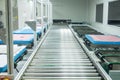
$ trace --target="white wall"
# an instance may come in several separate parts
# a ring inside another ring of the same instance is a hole
[[[5,28],[6,26],[6,17],[5,4],[5,0],[0,0],[0,11],[4,12],[3,13],[3,14],[0,19],[3,23]]]
[[[97,30],[106,34],[120,35],[120,27],[115,26],[111,25],[109,25],[107,24],[108,16],[108,2],[110,1],[114,1],[112,0],[89,0],[88,4],[89,2],[89,18],[88,22],[90,22],[90,23],[93,27],[94,28]],[[103,23],[98,23],[95,21],[96,13],[96,4],[99,4],[102,3],[104,4],[103,18]]]
[[[41,17],[41,4],[39,3],[37,3],[37,17]]]
[[[5,1],[7,0],[0,0],[0,12],[1,10],[3,14],[2,15],[0,18],[0,21],[2,21],[4,25],[5,28],[7,24],[6,22],[7,16],[6,17],[7,14],[5,6],[6,8],[5,4],[6,5]],[[16,5],[14,0],[13,1],[13,26],[14,24],[13,29],[14,30],[18,28],[18,19],[17,21],[18,14],[17,16],[18,13],[17,8],[18,10],[17,6],[14,5]]]
[[[51,1],[53,5],[53,19],[73,19],[71,20],[79,22],[82,21],[86,21],[87,19],[86,15],[87,17],[87,0],[51,0]]]
[[[19,28],[21,28],[25,26],[25,21],[32,19],[33,19],[33,12],[34,14],[33,9],[33,3],[29,1],[31,0],[18,0],[18,12],[19,18],[18,16],[19,20]]]

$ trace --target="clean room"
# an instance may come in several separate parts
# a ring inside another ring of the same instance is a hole
[[[1,0],[0,3],[0,80],[119,80],[120,78],[120,0]]]

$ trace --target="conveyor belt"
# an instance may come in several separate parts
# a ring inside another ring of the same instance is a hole
[[[93,65],[93,64],[89,59],[87,55],[86,55],[74,36],[73,35],[69,28],[66,26],[53,26],[50,30],[47,36],[39,49],[33,59],[29,66],[27,68],[22,77],[22,80],[101,80],[101,77]]]

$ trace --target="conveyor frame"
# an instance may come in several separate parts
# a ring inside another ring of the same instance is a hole
[[[77,40],[78,40],[79,44],[82,46],[83,50],[85,50],[86,53],[89,57],[96,67],[98,71],[102,76],[105,80],[112,80],[112,79],[106,72],[102,67],[100,64],[100,61],[96,56],[94,51],[89,51],[87,47],[85,45],[83,39],[79,38],[76,33],[75,33],[71,27],[71,24],[69,27],[72,32]]]
[[[93,52],[89,52],[87,48],[86,48],[84,44],[83,46],[83,43],[81,41],[79,42],[79,38],[76,36],[75,35],[74,33],[73,33],[75,37],[77,40],[81,45],[83,49],[84,49],[86,53],[89,57],[96,67],[97,69],[101,69],[97,71],[99,71],[100,74],[101,72],[102,77],[106,80],[112,80],[100,65],[99,62],[99,60],[96,61],[96,57],[94,56],[93,58]],[[34,51],[28,60],[25,64],[25,65],[22,70],[21,70],[19,75],[14,79],[16,80],[20,80],[21,79],[23,74],[26,70],[28,67],[28,66],[33,59],[33,58],[35,55],[38,49],[39,48],[46,37],[49,31],[48,29],[48,31],[42,39],[35,50]],[[44,77],[40,76],[42,77],[37,77],[37,78],[30,76],[32,77],[26,77],[26,79],[24,80],[33,80],[34,79],[39,80],[40,78],[43,79],[41,78],[45,79],[49,79],[47,78],[51,79],[49,78],[53,79],[57,79],[59,80],[60,79],[62,79],[62,77],[60,78],[59,79],[58,78],[58,77],[51,78],[52,77]],[[86,78],[87,77],[81,77],[79,78],[78,76],[79,80],[81,78],[82,80],[86,80]],[[89,78],[89,79],[94,80],[95,78],[95,76],[93,79],[92,77],[90,78],[88,76],[87,80]],[[74,79],[76,78],[71,76],[71,80],[72,79],[78,80],[76,79]],[[44,67],[46,69],[50,69],[48,67]],[[64,77],[64,79],[68,79],[68,77]],[[41,69],[39,66],[38,69]],[[67,65],[66,68],[68,68]],[[33,69],[35,69],[34,66]],[[55,67],[52,68],[55,69]],[[33,73],[30,74],[31,76],[32,74]],[[28,75],[28,74],[24,74],[27,75]],[[37,73],[36,76],[38,75]],[[97,79],[98,79],[98,77],[96,78]],[[82,66],[81,68],[83,68]],[[42,73],[41,75],[43,75]],[[50,75],[52,75],[51,73]],[[99,80],[101,80],[100,78]]]
[[[28,59],[26,63],[25,63],[23,67],[20,71],[19,73],[21,73],[17,75],[14,80],[20,80],[23,74],[32,60],[39,48],[46,37],[48,33],[50,28],[49,28],[45,35],[44,36],[36,47],[32,54]]]

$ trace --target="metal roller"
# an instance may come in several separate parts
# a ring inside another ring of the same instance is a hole
[[[36,69],[29,69],[25,72],[29,72],[27,73],[31,72],[40,73],[63,73],[63,72],[67,73],[71,72],[70,73],[76,72],[77,73],[87,72],[85,73],[93,73],[98,72],[94,69],[88,70],[81,70],[73,69],[69,70],[65,69],[55,69],[57,70],[51,69],[46,69],[48,70],[44,69],[38,69],[40,70]]]
[[[63,59],[64,61],[59,60],[61,59],[47,59],[46,61],[46,59],[38,61],[36,60],[38,59],[35,59],[31,62],[35,63],[36,62],[40,62],[44,63],[42,62],[49,63],[80,63],[81,62],[82,63],[87,62],[91,62],[86,59],[85,60],[81,59],[72,60],[71,58],[71,60],[69,59],[70,60]],[[55,60],[56,60],[56,61],[55,62]],[[82,61],[79,61],[80,60]]]
[[[25,76],[38,77],[92,77],[100,75],[97,73],[66,73],[62,72],[64,73],[24,73]]]
[[[34,77],[24,77],[24,79],[22,80],[101,80],[101,77],[70,77],[72,78],[67,77],[61,78],[63,77],[52,78],[50,77],[46,78],[36,77],[38,78]]]
[[[76,64],[74,63],[36,63],[38,64],[34,63],[29,64],[32,66],[92,66],[92,63],[85,63],[87,64],[83,63]]]
[[[90,69],[88,70],[95,69],[95,67],[93,66],[29,66],[28,68],[33,69],[37,68],[35,69],[84,69],[82,70],[86,69]]]

